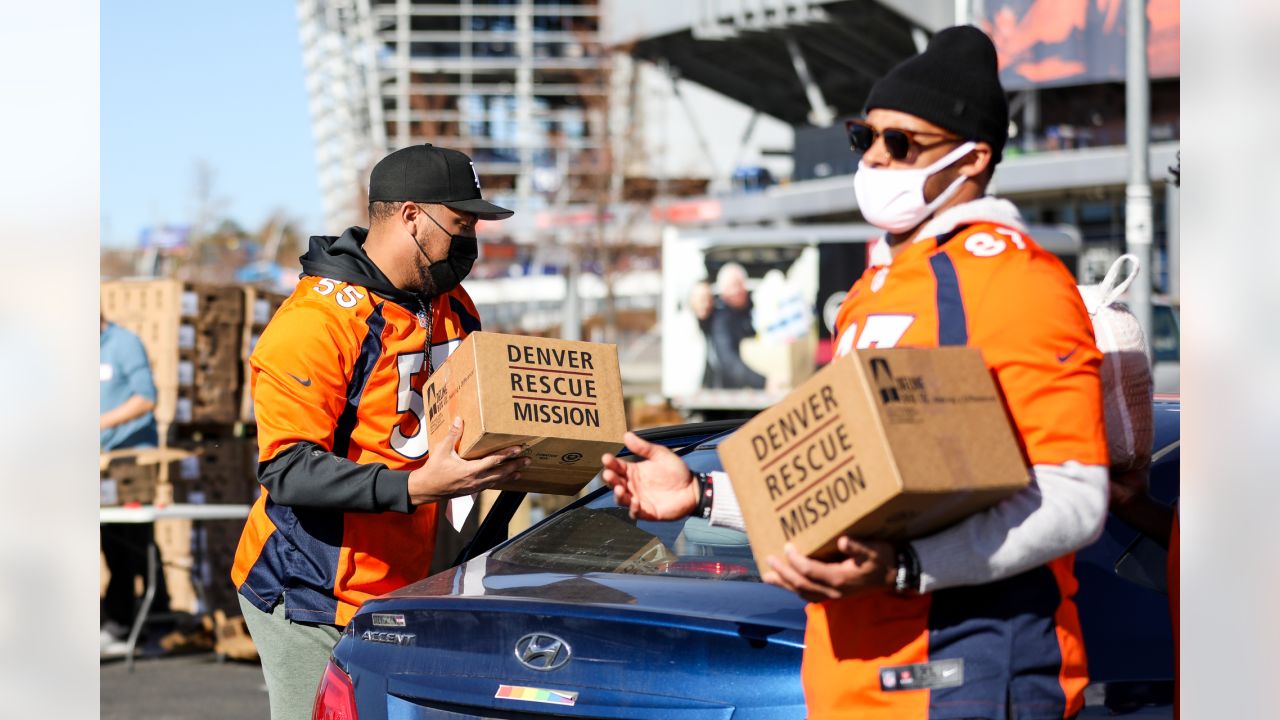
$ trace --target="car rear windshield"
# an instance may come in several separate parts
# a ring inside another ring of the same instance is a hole
[[[589,502],[557,513],[522,536],[494,552],[493,559],[542,571],[573,573],[602,572],[689,577],[710,579],[760,581],[745,533],[731,529],[711,526],[706,520],[695,518],[665,522],[633,521],[626,510],[616,505],[612,493],[605,492]],[[700,471],[699,463],[689,462]]]

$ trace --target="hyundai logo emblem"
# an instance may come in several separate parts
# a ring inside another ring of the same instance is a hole
[[[515,645],[514,653],[517,660],[524,666],[534,670],[543,671],[549,671],[557,669],[567,663],[571,656],[571,648],[565,641],[558,637],[544,633],[531,633],[520,638]]]

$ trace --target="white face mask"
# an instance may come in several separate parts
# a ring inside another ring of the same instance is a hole
[[[890,232],[899,233],[913,229],[922,223],[940,206],[952,198],[967,178],[960,176],[931,202],[926,203],[924,197],[924,184],[930,176],[961,158],[975,147],[975,143],[970,141],[963,144],[927,167],[910,169],[892,169],[870,167],[860,162],[854,178],[854,188],[859,210],[870,224]]]

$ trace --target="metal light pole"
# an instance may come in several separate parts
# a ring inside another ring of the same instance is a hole
[[[520,0],[515,10],[517,63],[515,74],[515,90],[516,140],[520,169],[516,180],[517,212],[531,215],[533,194],[532,179],[534,168],[534,155],[535,130],[533,116],[533,104],[534,84],[533,79],[534,53],[533,30],[533,0]]]
[[[1149,166],[1149,137],[1150,105],[1147,54],[1146,0],[1128,0],[1127,29],[1126,130],[1130,173],[1126,191],[1126,251],[1138,257],[1140,264],[1139,275],[1129,289],[1130,307],[1148,338],[1152,337],[1152,313],[1151,309],[1153,218]]]
[[[980,26],[981,22],[985,19],[985,4],[984,0],[955,0],[954,24],[959,25],[971,25]]]

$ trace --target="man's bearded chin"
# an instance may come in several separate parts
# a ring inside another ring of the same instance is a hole
[[[432,296],[436,294],[436,288],[434,280],[429,270],[429,266],[425,258],[420,253],[415,259],[415,269],[418,281],[417,286],[417,290],[420,294]]]

